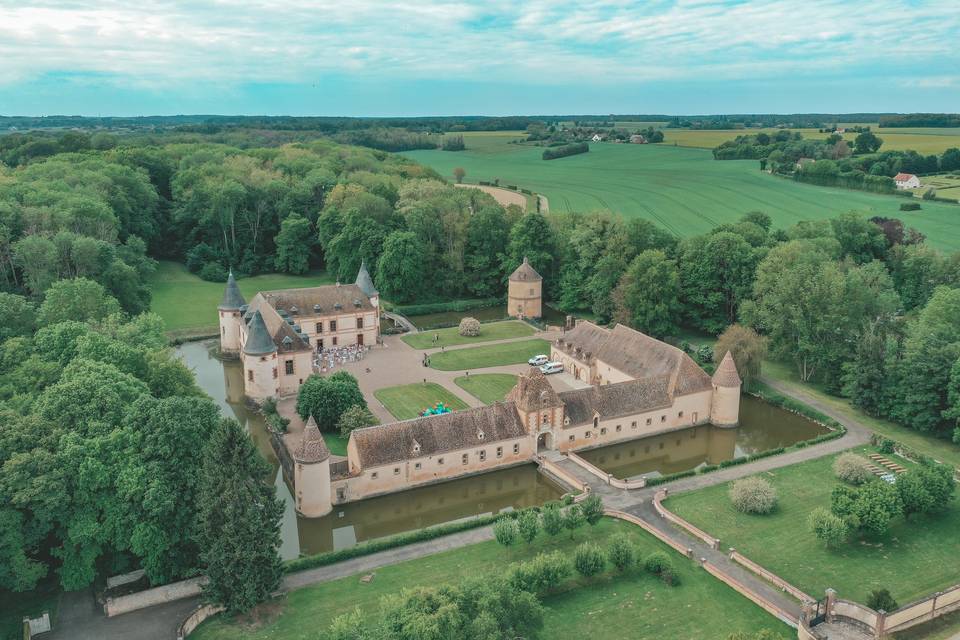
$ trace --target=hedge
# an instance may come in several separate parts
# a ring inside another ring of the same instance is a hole
[[[646,486],[654,486],[680,479],[693,476],[698,473],[695,469],[679,472],[646,479]]]
[[[468,310],[492,307],[504,304],[504,299],[497,297],[490,298],[457,300],[442,302],[406,305],[397,305],[393,307],[394,312],[407,316],[412,316],[436,313],[468,311]]]
[[[556,147],[545,149],[542,155],[543,160],[549,160],[585,153],[589,151],[589,146],[585,141]]]
[[[901,203],[899,207],[899,211],[917,211],[922,209],[920,203]]]

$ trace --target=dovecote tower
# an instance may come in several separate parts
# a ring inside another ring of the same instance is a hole
[[[295,499],[297,510],[306,517],[318,517],[326,515],[332,510],[332,501],[330,467],[330,452],[314,419],[311,415],[307,420],[301,443],[293,453]]]
[[[739,419],[741,380],[731,353],[727,351],[716,370],[712,378],[713,393],[711,408],[711,424],[722,427],[733,427],[738,425]]]
[[[542,314],[542,291],[543,279],[530,264],[526,256],[520,266],[509,276],[508,285],[508,315],[519,318],[540,318]]]

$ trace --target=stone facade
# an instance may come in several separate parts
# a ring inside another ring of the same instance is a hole
[[[525,256],[523,262],[508,278],[508,303],[507,307],[508,315],[519,318],[540,318],[542,314],[542,288],[543,282],[542,278],[533,268]]]

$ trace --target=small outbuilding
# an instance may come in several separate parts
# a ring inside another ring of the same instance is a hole
[[[903,190],[908,189],[919,188],[921,185],[919,178],[915,175],[901,172],[894,177],[894,181],[897,189]]]

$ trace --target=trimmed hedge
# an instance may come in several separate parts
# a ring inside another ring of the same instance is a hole
[[[917,211],[922,209],[920,203],[914,203],[901,203],[899,207],[899,211]]]
[[[457,300],[443,302],[407,305],[397,305],[392,308],[394,312],[407,316],[425,315],[435,313],[468,311],[468,310],[492,307],[504,304],[504,299],[497,297],[492,298]]]
[[[542,155],[543,160],[550,160],[580,154],[585,153],[589,151],[589,145],[585,142],[577,142],[579,143],[567,144],[562,146],[547,148]]]
[[[697,472],[694,468],[690,470],[664,475],[658,477],[646,479],[646,486],[654,486],[680,479],[693,476],[697,474]]]

